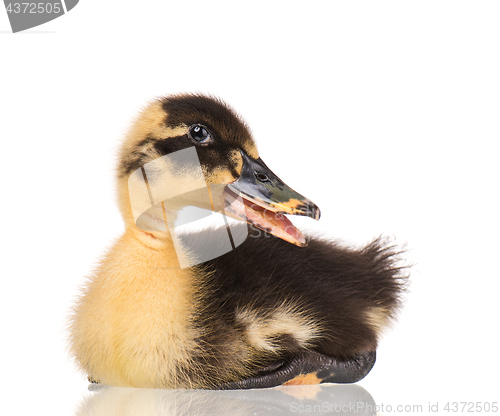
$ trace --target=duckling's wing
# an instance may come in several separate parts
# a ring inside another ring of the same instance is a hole
[[[237,318],[238,311],[251,310],[258,316],[262,314],[271,314],[285,304],[307,318],[304,322],[317,323],[322,332],[314,341],[314,349],[325,355],[342,358],[349,358],[362,351],[373,351],[376,347],[378,334],[396,314],[406,283],[405,268],[401,266],[399,249],[386,240],[378,239],[359,249],[347,247],[325,239],[310,238],[308,247],[297,247],[273,236],[249,228],[247,239],[239,246],[225,254],[202,264],[210,277],[205,283],[205,288],[212,294],[206,312],[218,317],[222,316]]]
[[[205,301],[197,317],[199,326],[209,328],[201,343],[211,348],[209,354],[213,361],[233,366],[228,351],[240,351],[242,355],[255,356],[254,362],[245,364],[251,375],[235,381],[240,388],[281,384],[301,375],[314,374],[319,381],[352,382],[361,379],[373,366],[379,333],[396,313],[405,284],[406,278],[399,263],[399,250],[383,239],[379,239],[360,249],[350,248],[321,238],[310,238],[308,247],[298,247],[265,233],[248,228],[248,237],[241,245],[223,255],[204,262],[201,266]],[[185,242],[193,252],[206,250],[207,239],[192,235],[185,237]],[[282,367],[262,375],[259,369],[284,361]],[[246,350],[237,350],[234,344],[228,345],[226,339],[239,339]],[[224,228],[219,232],[228,234]]]

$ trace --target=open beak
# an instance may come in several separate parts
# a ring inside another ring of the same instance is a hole
[[[313,202],[296,192],[281,181],[265,164],[261,159],[253,159],[240,150],[243,158],[243,164],[240,176],[237,180],[227,185],[225,189],[226,209],[247,222],[261,229],[298,246],[307,246],[307,241],[303,234],[292,223],[284,214],[307,216],[319,221],[320,215],[320,210]]]

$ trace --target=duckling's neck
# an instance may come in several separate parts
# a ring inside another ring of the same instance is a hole
[[[166,267],[171,270],[176,269],[181,269],[180,264],[187,261],[188,254],[178,246],[174,245],[170,232],[146,231],[133,226],[128,228],[125,234],[129,236],[134,241],[140,244],[142,250],[144,250],[144,254],[149,258],[154,257]]]
[[[139,242],[145,246],[145,248],[156,250],[164,250],[169,251],[170,248],[174,248],[173,242],[170,233],[167,231],[163,232],[155,231],[148,231],[139,229],[135,226],[127,227],[126,233],[131,237]]]

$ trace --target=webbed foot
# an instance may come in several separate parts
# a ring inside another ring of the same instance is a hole
[[[360,353],[351,359],[344,361],[329,357],[313,351],[303,351],[282,363],[282,365],[263,375],[242,380],[225,383],[215,388],[220,389],[242,389],[265,388],[283,385],[310,384],[316,384],[328,382],[344,384],[357,382],[366,376],[372,368],[375,363],[376,355],[375,351],[371,351]]]

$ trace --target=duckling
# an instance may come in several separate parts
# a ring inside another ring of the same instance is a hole
[[[236,112],[221,100],[210,96],[183,94],[156,99],[146,106],[130,128],[121,146],[117,169],[118,202],[125,222],[125,231],[105,255],[87,282],[70,318],[70,351],[91,382],[117,386],[161,388],[239,389],[268,387],[285,384],[352,383],[362,379],[374,365],[378,338],[398,312],[407,277],[399,263],[400,250],[379,238],[362,249],[349,248],[327,239],[304,235],[284,214],[300,215],[319,220],[321,211],[314,203],[285,184],[262,161],[248,127]],[[190,205],[244,221],[215,230],[179,236],[174,231],[179,212]],[[224,236],[229,238],[229,248],[221,249]]]

